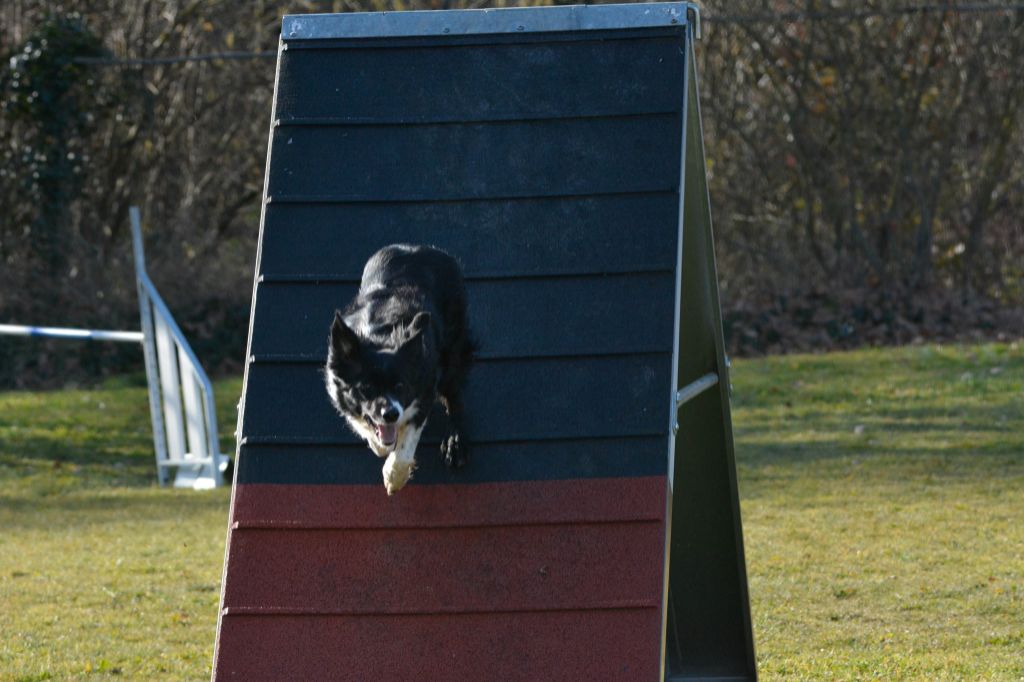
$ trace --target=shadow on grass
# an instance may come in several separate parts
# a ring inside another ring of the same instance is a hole
[[[0,481],[4,487],[12,487],[14,491],[26,484],[37,484],[49,477],[55,479],[78,479],[81,484],[91,483],[134,487],[149,486],[155,482],[155,459],[151,449],[147,452],[141,443],[133,443],[130,437],[113,440],[109,438],[89,437],[75,441],[47,433],[43,435],[19,435],[14,439],[0,439]]]
[[[820,430],[829,431],[841,427],[852,429],[861,424],[872,423],[885,430],[913,432],[931,430],[960,430],[966,425],[982,431],[1018,433],[1020,428],[1011,422],[1020,421],[1020,409],[1009,405],[967,406],[945,408],[921,407],[884,408],[879,410],[864,409],[856,411],[841,412],[825,410],[803,410],[787,419],[786,423],[789,428],[803,424],[818,426]],[[766,421],[771,418],[764,418],[760,421]]]
[[[161,522],[176,518],[187,524],[191,515],[222,511],[226,522],[229,499],[227,488],[211,491],[141,489],[135,488],[115,489],[109,488],[101,492],[84,491],[63,495],[32,496],[28,495],[0,495],[0,521],[4,527],[13,530],[52,530],[58,528],[63,531],[102,524]]]
[[[830,439],[821,439],[806,443],[792,442],[767,442],[754,439],[745,439],[736,446],[739,463],[748,467],[802,464],[820,460],[856,459],[863,462],[871,458],[939,458],[960,460],[966,463],[975,462],[981,463],[985,460],[1015,463],[1024,468],[1024,453],[1001,448],[997,449],[988,448],[966,449],[959,447],[940,448],[902,445],[879,442],[861,447],[840,440]]]
[[[155,453],[151,433],[121,428],[117,425],[94,425],[80,431],[65,425],[41,425],[29,427],[20,426],[0,433],[0,486],[18,486],[17,478],[38,477],[48,470],[55,475],[73,475],[99,483],[117,486],[147,487],[156,483]],[[233,458],[234,452],[234,441],[232,437],[220,438],[221,450]]]
[[[95,388],[45,391],[0,391],[0,491],[13,494],[47,492],[65,493],[75,488],[76,479],[80,487],[148,487],[156,482],[156,470],[150,412],[144,374],[110,378]],[[216,386],[220,444],[223,452],[234,454],[234,439],[231,433],[241,378],[219,380]]]
[[[142,445],[130,442],[126,439],[120,442],[102,438],[91,438],[71,444],[65,439],[51,435],[42,436],[20,436],[16,439],[0,438],[0,456],[14,457],[27,460],[39,460],[69,462],[79,464],[123,462],[132,463],[146,459],[153,461],[152,440],[148,442],[149,450]]]
[[[762,396],[760,400],[750,401],[736,409],[734,416],[738,461],[745,467],[803,464],[855,458],[862,461],[873,459],[897,460],[894,472],[900,472],[899,459],[954,458],[966,468],[974,464],[987,471],[992,463],[983,459],[998,459],[1024,465],[1024,413],[1016,403],[1017,397],[1010,385],[1000,392],[980,393],[966,387],[963,395],[941,396],[924,391],[921,396],[905,400],[885,399],[867,403],[862,399],[853,405],[837,400],[832,407],[819,401],[809,404],[796,395],[787,403]]]

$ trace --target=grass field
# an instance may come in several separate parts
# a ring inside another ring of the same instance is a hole
[[[1014,344],[964,347],[927,347],[737,361],[734,366],[734,413],[746,547],[759,666],[762,679],[965,680],[1024,680],[1024,349]],[[134,376],[97,389],[39,393],[0,393],[0,680],[128,679],[197,680],[209,677],[229,491],[168,492],[155,487],[145,389]],[[240,381],[217,383],[221,430],[231,433]]]
[[[967,680],[1024,680],[1024,348],[987,345],[964,348],[919,348],[777,358],[739,363],[734,374],[738,465],[756,644],[762,679]]]

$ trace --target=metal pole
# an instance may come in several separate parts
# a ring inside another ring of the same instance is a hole
[[[143,332],[126,331],[94,330],[54,327],[46,327],[0,324],[0,335],[8,335],[38,337],[44,337],[104,341],[127,342],[141,343],[144,338]]]
[[[708,373],[679,390],[676,395],[676,405],[677,409],[687,402],[706,390],[712,387],[718,383],[719,379],[718,375],[714,373]]]
[[[138,208],[133,206],[129,210],[131,225],[138,297],[139,301],[145,363],[156,460],[158,481],[161,486],[167,485],[169,478],[169,471],[160,464],[168,459],[159,385],[160,380],[158,371],[153,320],[150,299],[144,285],[146,279],[145,262],[142,239],[140,213]]]

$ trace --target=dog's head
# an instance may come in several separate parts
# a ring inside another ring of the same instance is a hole
[[[399,429],[421,409],[429,409],[432,404],[437,370],[432,347],[433,341],[430,332],[430,315],[424,312],[418,313],[409,325],[393,332],[386,344],[359,336],[345,321],[339,310],[332,325],[325,375],[328,394],[340,415],[365,424],[385,449],[396,445]]]

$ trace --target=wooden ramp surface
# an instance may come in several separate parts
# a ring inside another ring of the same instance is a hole
[[[563,30],[516,30],[520,11],[448,13],[400,36],[311,37],[308,18],[286,18],[278,75],[233,496],[214,672],[216,680],[654,680],[661,672],[669,445],[674,418],[673,389],[686,31],[685,15],[676,10],[645,22],[635,8],[626,12],[637,25],[624,31],[599,7],[546,9],[564,16]],[[435,411],[417,455],[420,466],[409,486],[390,499],[383,490],[380,461],[350,434],[327,400],[321,372],[332,314],[355,294],[363,264],[376,249],[394,242],[428,243],[446,249],[463,263],[479,355],[467,388],[467,434],[473,461],[459,473],[445,470],[436,451],[443,418]],[[486,30],[462,30],[476,21]]]

